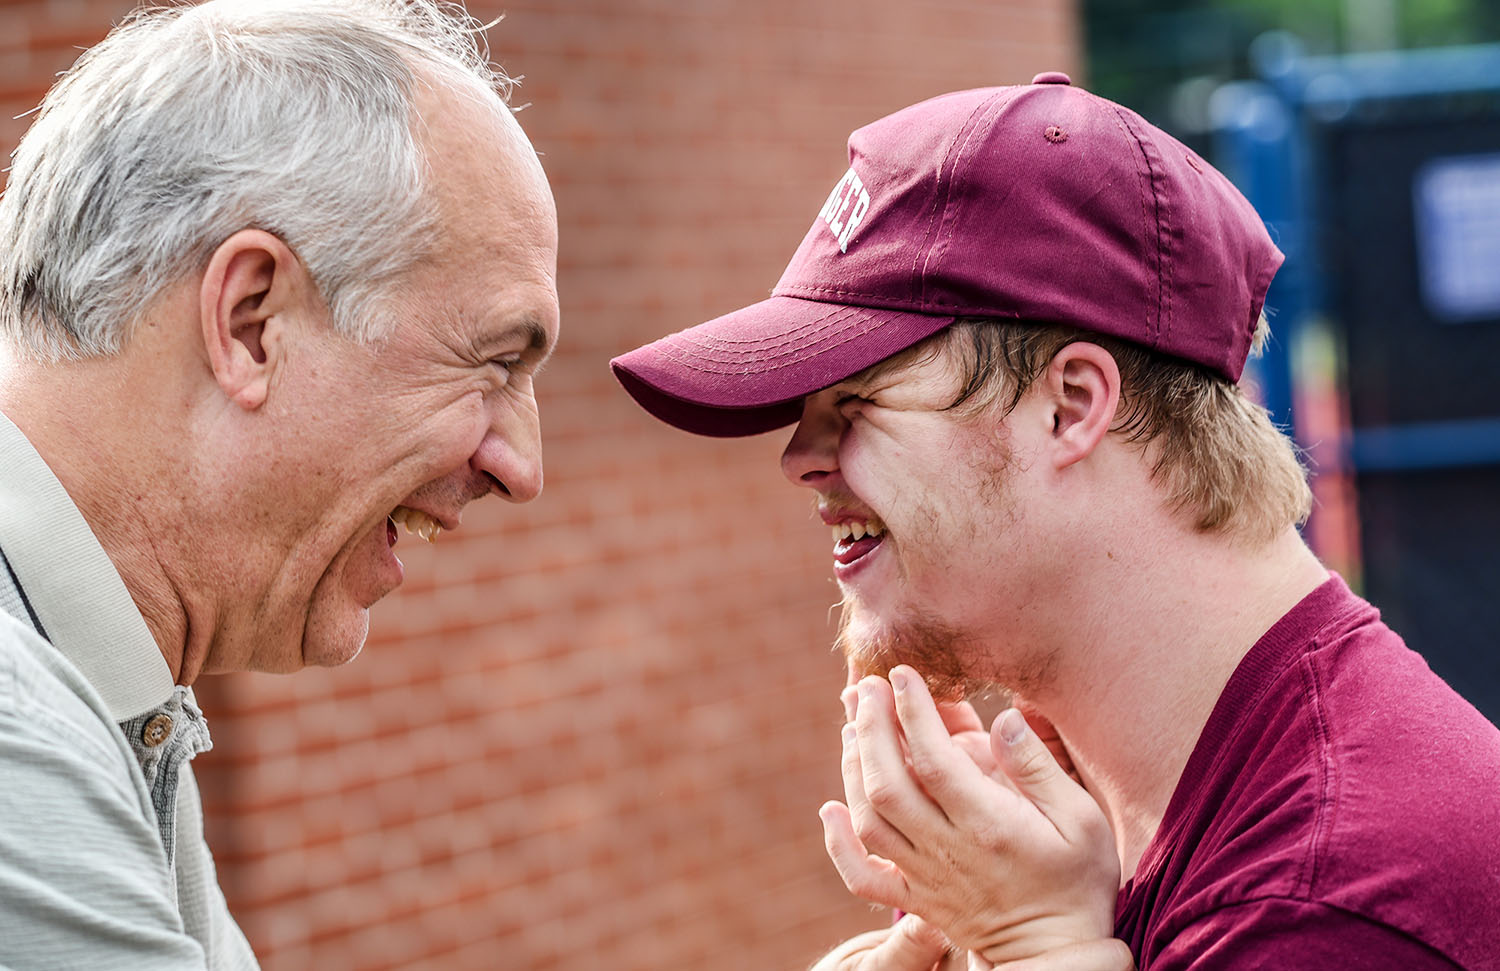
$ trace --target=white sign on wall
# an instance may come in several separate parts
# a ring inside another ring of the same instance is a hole
[[[1413,184],[1419,269],[1424,301],[1437,317],[1454,322],[1500,316],[1500,154],[1445,157],[1430,161],[1417,171]]]

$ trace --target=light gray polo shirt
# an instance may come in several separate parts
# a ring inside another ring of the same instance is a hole
[[[227,909],[204,838],[201,802],[188,760],[210,746],[207,728],[189,687],[174,685],[168,666],[114,566],[61,484],[17,427],[0,414],[0,966],[18,971],[63,969],[175,971],[179,969],[257,969],[255,957]]]

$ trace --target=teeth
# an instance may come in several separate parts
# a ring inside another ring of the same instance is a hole
[[[437,521],[423,512],[399,505],[390,515],[391,519],[405,528],[408,533],[420,536],[431,544],[441,532],[441,527]]]
[[[878,536],[883,534],[885,530],[884,525],[876,520],[839,523],[831,527],[832,538],[836,544],[846,541]]]

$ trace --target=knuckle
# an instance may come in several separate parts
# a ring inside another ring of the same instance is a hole
[[[1058,770],[1055,762],[1045,748],[1037,747],[1031,747],[1021,757],[1017,765],[1017,775],[1034,782],[1040,782],[1048,780]]]
[[[900,803],[900,795],[898,789],[888,779],[880,778],[867,783],[866,796],[870,804],[875,808],[882,811],[892,809]]]
[[[881,889],[878,883],[867,873],[863,871],[853,871],[843,875],[845,885],[851,894],[866,900],[870,900],[881,895]]]
[[[853,823],[855,832],[860,841],[868,848],[873,844],[879,844],[884,833],[885,827],[878,817],[872,814],[860,812],[854,815]]]
[[[910,761],[911,772],[930,790],[945,788],[950,779],[950,773],[940,759],[925,751],[912,751]]]
[[[986,825],[974,832],[972,839],[972,844],[982,850],[992,853],[1000,853],[1006,851],[1010,845],[1010,837],[1005,827],[997,825]]]

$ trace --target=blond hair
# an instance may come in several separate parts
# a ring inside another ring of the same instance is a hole
[[[964,318],[943,332],[933,349],[957,358],[963,385],[949,408],[968,413],[999,403],[1007,415],[1061,349],[1077,340],[1099,344],[1113,356],[1121,374],[1121,405],[1112,431],[1150,456],[1152,477],[1164,488],[1170,506],[1192,517],[1195,528],[1257,542],[1269,541],[1291,525],[1305,523],[1313,500],[1296,447],[1240,386],[1205,368],[1129,342],[1060,325]],[[1263,317],[1254,340],[1258,351],[1269,330]]]

